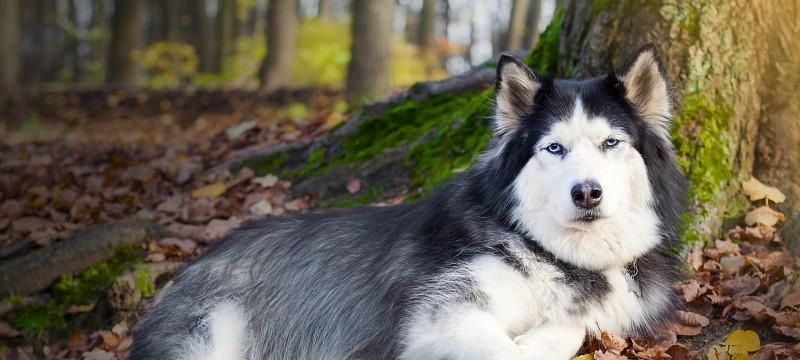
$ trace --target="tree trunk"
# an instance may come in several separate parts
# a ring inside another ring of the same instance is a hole
[[[274,89],[291,85],[293,67],[295,60],[298,24],[298,0],[271,0],[268,5],[267,16],[267,53],[263,67],[262,86],[268,89]]]
[[[165,40],[171,42],[180,42],[181,40],[180,32],[181,20],[181,2],[177,0],[168,0],[163,2],[163,27],[165,30]]]
[[[627,55],[644,44],[653,42],[661,51],[675,97],[672,134],[680,164],[690,181],[689,212],[685,218],[684,240],[706,241],[718,238],[723,221],[741,216],[749,203],[741,193],[741,183],[755,171],[764,181],[781,187],[797,207],[799,137],[796,100],[791,96],[798,91],[797,46],[798,14],[796,5],[741,0],[699,4],[694,0],[594,2],[572,0],[542,35],[538,45],[525,60],[539,71],[560,77],[582,78],[604,74],[618,67]],[[260,172],[280,171],[294,181],[296,193],[317,192],[325,205],[341,205],[368,202],[398,193],[392,189],[408,189],[407,197],[420,197],[469,165],[488,141],[492,72],[486,68],[457,79],[415,86],[397,98],[370,107],[326,138],[307,144],[296,144],[269,152],[267,157],[247,159],[244,164]],[[346,191],[348,179],[361,179],[361,193],[352,196]]]
[[[435,36],[436,14],[438,0],[424,0],[420,13],[417,36],[417,43],[422,52],[426,54],[431,52],[435,46]]]
[[[18,0],[8,0],[0,2],[0,49],[3,49],[4,54],[0,59],[0,111],[4,110],[8,99],[15,90],[18,85],[18,80],[20,49],[20,37]]]
[[[206,1],[197,1],[191,0],[192,11],[191,15],[192,19],[192,25],[194,36],[192,36],[192,44],[196,50],[199,62],[199,72],[212,72],[216,71],[214,49],[213,24],[207,13]]]
[[[318,0],[317,18],[324,20],[331,20],[333,17],[333,0]]]
[[[800,64],[795,59],[800,50],[800,19],[800,5],[795,2],[775,2],[776,13],[785,15],[772,19],[768,23],[770,27],[766,32],[769,52],[764,77],[764,86],[760,87],[762,102],[761,123],[756,141],[755,174],[759,179],[784,191],[787,196],[787,202],[781,208],[787,217],[786,224],[783,228],[784,237],[788,239],[800,239],[800,122],[797,117],[800,112],[800,102],[797,101],[796,94],[800,93]],[[796,240],[789,245],[793,253],[800,256],[800,241]]]
[[[217,14],[217,44],[216,63],[219,67],[219,71],[225,71],[229,66],[228,62],[235,52],[235,28],[236,6],[236,0],[219,0]]]
[[[538,29],[541,16],[541,10],[542,0],[530,0],[527,17],[525,34],[523,42],[523,47],[526,49],[533,49],[538,41],[539,37],[539,31]]]
[[[514,0],[512,4],[512,8],[507,32],[505,38],[504,48],[507,50],[516,50],[523,47],[523,40],[525,35],[526,25],[526,19],[528,15],[529,0]]]
[[[380,98],[389,93],[389,83],[394,5],[394,0],[353,0],[353,7],[351,59],[348,65],[348,72],[346,86],[346,96],[349,101],[353,102],[362,100],[366,98]]]
[[[143,46],[143,23],[145,11],[145,0],[116,0],[115,5],[112,23],[112,35],[110,43],[110,62],[108,83],[131,84],[136,80],[137,70],[137,66],[132,57],[132,51],[139,49]]]

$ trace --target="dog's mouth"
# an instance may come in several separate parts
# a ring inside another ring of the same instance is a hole
[[[579,210],[576,214],[574,220],[579,223],[591,223],[596,221],[602,218],[601,213],[597,210],[594,209],[590,210]]]

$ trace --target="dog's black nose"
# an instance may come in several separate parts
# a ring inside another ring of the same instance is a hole
[[[586,181],[572,187],[571,192],[571,196],[575,205],[580,208],[587,209],[592,209],[600,204],[602,197],[602,189],[600,185],[593,181]]]

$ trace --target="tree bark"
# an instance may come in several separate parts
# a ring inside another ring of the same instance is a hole
[[[538,41],[539,37],[539,31],[538,29],[541,16],[541,10],[542,0],[530,0],[526,23],[526,28],[523,43],[523,47],[526,49],[533,49]]]
[[[504,48],[508,50],[516,50],[522,48],[525,34],[526,24],[526,19],[528,15],[529,0],[513,0],[508,29],[506,34]]]
[[[268,89],[274,89],[291,85],[293,67],[295,60],[298,24],[298,0],[271,0],[268,5],[267,16],[267,31],[266,35],[267,53],[263,67],[262,86]]]
[[[4,110],[8,99],[15,90],[18,85],[18,78],[20,54],[20,42],[19,13],[18,0],[8,0],[0,2],[0,49],[3,49],[4,53],[0,60],[0,111]]]
[[[352,36],[351,57],[348,67],[348,72],[346,84],[346,96],[349,101],[353,102],[362,100],[366,98],[380,98],[389,93],[389,83],[394,5],[394,0],[353,0],[353,18],[351,32]]]
[[[437,0],[423,0],[423,4],[420,12],[417,36],[417,44],[423,53],[430,53],[435,46],[435,35],[436,13],[438,2]]]
[[[143,46],[143,23],[145,11],[145,0],[116,0],[112,24],[112,37],[110,43],[110,61],[108,83],[131,84],[135,81],[137,73],[137,66],[131,56],[134,50],[139,49]]]
[[[215,64],[218,68],[217,71],[225,71],[229,65],[228,60],[234,55],[235,49],[235,28],[236,6],[236,0],[219,0],[217,14],[217,48]]]
[[[784,238],[795,241],[790,242],[790,250],[796,255],[800,255],[800,215],[800,122],[797,117],[800,112],[800,104],[795,97],[800,91],[800,64],[795,59],[800,50],[800,44],[797,40],[800,36],[800,6],[795,2],[779,2],[774,4],[778,13],[786,15],[773,19],[768,23],[770,27],[766,33],[769,51],[767,65],[763,82],[768,85],[760,88],[763,101],[760,125],[756,142],[755,165],[754,174],[763,182],[778,187],[787,194],[787,201],[781,208],[787,218],[783,230]]]

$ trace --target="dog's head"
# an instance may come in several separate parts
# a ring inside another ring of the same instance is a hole
[[[660,170],[670,174],[677,172],[668,130],[671,118],[671,101],[667,83],[655,49],[648,47],[639,51],[617,72],[585,81],[552,80],[536,73],[514,56],[503,54],[497,67],[494,146],[483,159],[483,165],[503,184],[502,197],[508,222],[521,231],[526,233],[559,258],[586,268],[601,269],[624,265],[657,245],[663,238],[664,222],[656,192],[664,187],[657,178]]]

